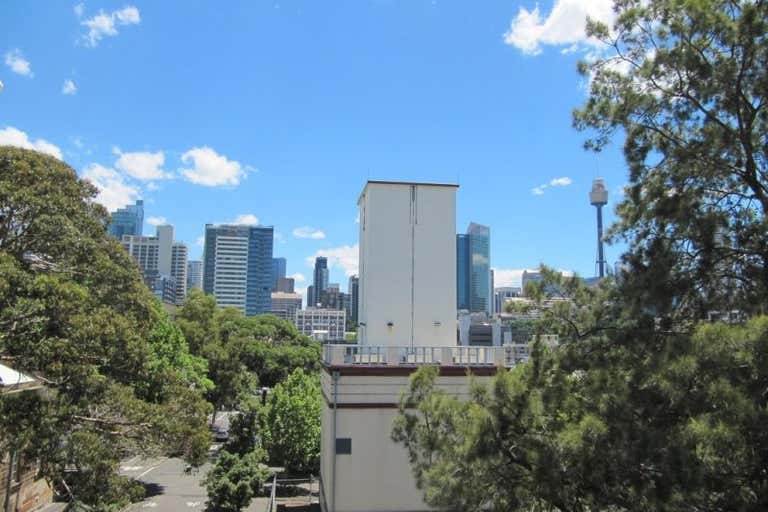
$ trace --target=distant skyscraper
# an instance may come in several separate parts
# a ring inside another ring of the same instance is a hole
[[[277,290],[277,284],[279,279],[286,277],[286,269],[287,263],[286,258],[282,257],[277,258],[272,258],[272,268],[273,290]]]
[[[118,240],[122,240],[123,235],[141,236],[143,232],[143,200],[137,200],[134,205],[128,205],[124,208],[120,208],[116,211],[111,213],[111,220],[108,229],[109,234]]]
[[[320,301],[322,294],[328,287],[328,278],[329,278],[327,262],[327,257],[316,257],[313,278],[313,303],[310,305],[314,305]]]
[[[207,224],[205,235],[203,285],[204,292],[215,297],[219,306],[229,306],[237,308],[248,316],[268,313],[271,307],[273,231],[272,227],[237,225],[217,225]]]
[[[471,268],[470,261],[470,250],[469,235],[463,234],[457,234],[456,239],[457,285],[457,310],[470,310],[470,274]]]
[[[470,282],[470,312],[485,312],[491,315],[492,308],[491,297],[492,293],[490,267],[490,229],[486,226],[470,223],[467,232],[469,239],[471,263]]]
[[[357,326],[358,320],[358,312],[359,304],[358,306],[359,294],[359,278],[356,274],[349,278],[348,287],[348,293],[350,297],[349,302],[349,317],[353,325]]]
[[[187,256],[188,250],[185,244],[173,241],[174,233],[173,225],[162,225],[156,227],[156,235],[152,237],[142,236],[124,235],[122,239],[123,246],[141,268],[147,285],[154,290],[166,302],[181,303],[186,295],[187,279]],[[175,296],[172,301],[168,299],[170,295],[169,281],[173,282],[173,292]],[[159,279],[163,279],[162,285],[155,282]]]
[[[310,284],[307,288],[307,299],[306,306],[308,307],[312,307],[316,306],[316,303],[314,291],[314,286]]]
[[[490,264],[490,231],[488,227],[472,223],[468,227],[466,234],[456,234],[456,258],[457,266],[456,275],[457,297],[457,309],[473,312],[483,312],[489,315],[493,313],[492,286],[492,278]]]
[[[292,278],[284,278],[286,277],[277,280],[276,292],[291,293],[295,293],[295,280]]]
[[[194,289],[202,289],[203,277],[203,262],[199,260],[188,261],[187,274],[187,291],[190,291]]]
[[[526,287],[529,282],[538,282],[542,281],[542,276],[541,272],[535,271],[529,271],[525,270],[522,275],[522,293],[524,297],[526,294]]]
[[[280,292],[271,292],[271,313],[292,323],[295,323],[295,312],[301,309],[302,303],[302,299],[301,294]]]
[[[188,249],[186,244],[174,242],[172,248],[171,276],[174,280],[178,297],[176,302],[182,303],[187,294]]]
[[[500,287],[494,289],[494,313],[504,313],[505,311],[506,303],[513,298],[520,296],[520,288],[516,287]]]

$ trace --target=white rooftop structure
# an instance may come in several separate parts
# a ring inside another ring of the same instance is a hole
[[[455,345],[456,335],[456,185],[381,181],[368,181],[358,200],[360,219],[359,294],[358,333],[360,345],[381,346],[436,346]]]

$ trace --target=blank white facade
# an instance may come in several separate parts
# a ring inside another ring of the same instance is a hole
[[[360,216],[360,269],[358,327],[360,345],[399,346],[438,346],[456,344],[456,243],[455,239],[456,185],[368,181],[358,201]]]

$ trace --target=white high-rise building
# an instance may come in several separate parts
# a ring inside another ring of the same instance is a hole
[[[392,426],[403,391],[407,388],[410,376],[422,364],[438,366],[436,385],[450,396],[467,400],[471,395],[468,373],[474,374],[477,383],[486,382],[499,368],[510,364],[512,354],[508,347],[480,346],[457,346],[456,317],[457,293],[456,280],[455,185],[369,181],[359,198],[360,216],[359,305],[358,344],[324,344],[321,378],[323,397],[321,451],[321,506],[324,512],[343,512],[428,511],[422,492],[417,488],[405,448],[391,440]]]
[[[456,342],[456,243],[455,239],[456,185],[369,181],[358,200],[360,212],[359,275],[359,341],[361,345],[396,346],[442,346]]]
[[[216,239],[215,253],[216,257],[216,270],[213,287],[213,293],[220,307],[234,307],[244,312],[246,302],[248,258],[248,236],[233,236],[219,235]]]
[[[153,290],[160,287],[156,285],[156,281],[161,278],[170,279],[173,283],[173,293],[169,293],[167,285],[164,286],[165,292],[157,295],[167,302],[182,303],[186,293],[187,263],[188,248],[184,243],[174,241],[174,228],[170,225],[157,226],[155,236],[145,236],[123,235],[122,242],[123,246],[141,268],[146,282]],[[169,297],[175,297],[171,301]]]

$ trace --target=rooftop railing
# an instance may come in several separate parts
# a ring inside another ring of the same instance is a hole
[[[383,346],[327,344],[323,346],[323,360],[326,365],[333,366],[408,366],[434,364],[444,366],[497,366],[510,367],[521,361],[521,350],[527,350],[527,345],[483,346],[419,346],[415,347],[399,346]]]

